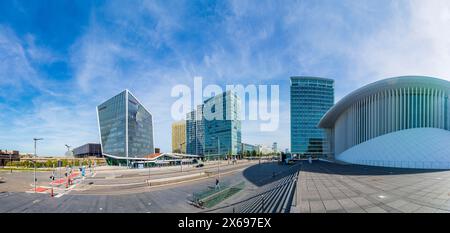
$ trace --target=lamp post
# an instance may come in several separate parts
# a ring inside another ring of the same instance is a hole
[[[150,180],[151,170],[151,158],[149,155],[148,158],[147,162],[148,168],[148,186],[151,186]]]
[[[34,142],[34,159],[35,157],[34,162],[34,193],[36,193],[36,184],[37,180],[36,175],[36,160],[37,154],[36,145],[37,141],[42,140],[44,139],[42,138],[33,138]]]
[[[180,154],[182,154],[182,145],[186,143],[187,142],[183,142],[179,144],[179,150]],[[181,156],[180,163],[181,169],[181,173],[183,171],[182,166],[183,162],[183,158],[182,155]]]
[[[218,141],[218,180],[220,180],[220,139],[221,138],[217,137]]]
[[[65,144],[65,148],[66,147],[68,151],[68,155],[70,155],[70,147],[72,146]],[[74,156],[72,159],[72,166],[74,166]]]
[[[9,164],[10,168],[10,173],[12,173],[12,153],[9,154],[10,160],[10,166]]]

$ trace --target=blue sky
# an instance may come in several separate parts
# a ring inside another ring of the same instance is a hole
[[[0,149],[17,149],[23,152],[33,152],[32,137],[46,138],[39,146],[39,155],[62,155],[65,150],[64,143],[77,146],[86,142],[99,142],[95,106],[126,88],[132,91],[153,114],[155,127],[155,145],[165,151],[170,149],[170,124],[175,120],[170,117],[170,107],[176,99],[170,96],[171,88],[178,84],[193,85],[193,77],[202,75],[205,84],[255,84],[280,85],[280,126],[277,132],[259,132],[259,122],[247,122],[243,124],[243,141],[269,145],[276,139],[280,148],[289,148],[289,77],[295,75],[321,76],[335,79],[336,101],[362,85],[387,77],[413,74],[434,76],[450,80],[450,2],[434,0],[388,1],[381,0],[327,1],[312,0],[292,1],[137,1],[74,1],[68,0],[48,1],[40,0],[14,1],[0,1],[0,141]]]

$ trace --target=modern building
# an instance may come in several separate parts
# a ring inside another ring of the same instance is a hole
[[[214,157],[219,156],[224,157],[228,155],[238,155],[241,148],[241,101],[238,95],[233,91],[228,91],[210,98],[204,101],[203,116],[203,120],[205,136],[204,153],[206,157]]]
[[[74,157],[102,157],[101,146],[100,144],[96,143],[88,143],[86,144],[76,148],[74,148],[72,152]]]
[[[327,134],[327,152],[328,158],[349,163],[365,165],[393,167],[436,169],[450,169],[450,82],[436,78],[419,76],[403,76],[378,81],[365,86],[349,94],[342,99],[327,112],[320,121],[318,126],[326,130]]]
[[[334,81],[330,79],[314,77],[297,76],[290,78],[291,82],[290,87],[290,112],[291,128],[290,132],[291,136],[291,153],[308,156],[319,157],[323,155],[323,146],[326,142],[325,131],[316,126],[324,114],[333,106],[334,100]]]
[[[0,150],[0,166],[6,166],[8,162],[17,161],[21,160],[20,159],[20,156],[19,151],[14,150],[10,151],[6,150]]]
[[[173,123],[172,126],[172,152],[175,153],[186,153],[186,121],[182,120],[183,121],[178,121]]]
[[[204,155],[205,143],[205,130],[204,125],[203,110],[204,106],[203,104],[197,106],[196,117],[196,154],[199,155]]]
[[[196,110],[190,111],[192,112],[187,113],[186,120],[186,153],[196,155],[204,155],[204,140],[205,134],[204,129],[204,125],[203,120],[204,122],[202,111],[203,113],[203,105],[199,105]]]
[[[257,153],[259,152],[259,148],[258,146],[245,143],[241,143],[241,151],[243,155],[246,155],[248,153],[252,154],[254,150],[256,154]]]
[[[97,108],[99,130],[102,154],[106,157],[108,163],[121,164],[128,164],[131,158],[141,158],[147,155],[154,153],[153,124],[152,115],[137,99],[129,90],[124,91],[101,104]]]

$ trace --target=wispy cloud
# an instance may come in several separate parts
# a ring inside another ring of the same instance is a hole
[[[0,26],[0,86],[8,91],[0,93],[0,109],[20,114],[13,116],[0,116],[0,127],[9,129],[8,134],[0,136],[0,147],[14,147],[26,151],[31,149],[30,139],[35,135],[47,138],[47,143],[42,145],[42,153],[57,155],[64,153],[62,142],[75,145],[98,140],[95,106],[126,88],[130,89],[152,112],[155,124],[155,145],[165,150],[170,150],[170,108],[175,99],[170,96],[171,88],[178,84],[193,85],[193,78],[201,75],[204,79],[204,85],[211,84],[276,84],[280,84],[280,126],[277,132],[258,132],[260,122],[244,122],[243,127],[243,141],[270,145],[275,137],[281,148],[289,147],[289,77],[295,75],[308,75],[329,77],[336,80],[336,100],[367,83],[392,76],[411,74],[436,76],[450,80],[450,41],[450,2],[437,0],[425,1],[418,0],[408,1],[350,1],[295,1],[143,1],[106,1],[84,10],[90,12],[87,26],[69,43],[70,47],[58,50],[46,45],[39,36],[30,32],[20,35],[8,26]],[[68,68],[62,74],[46,69],[57,64],[65,64]]]

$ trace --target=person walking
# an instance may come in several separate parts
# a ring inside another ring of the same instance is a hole
[[[219,181],[220,180],[216,179],[215,184],[215,190],[220,189],[220,186]]]

